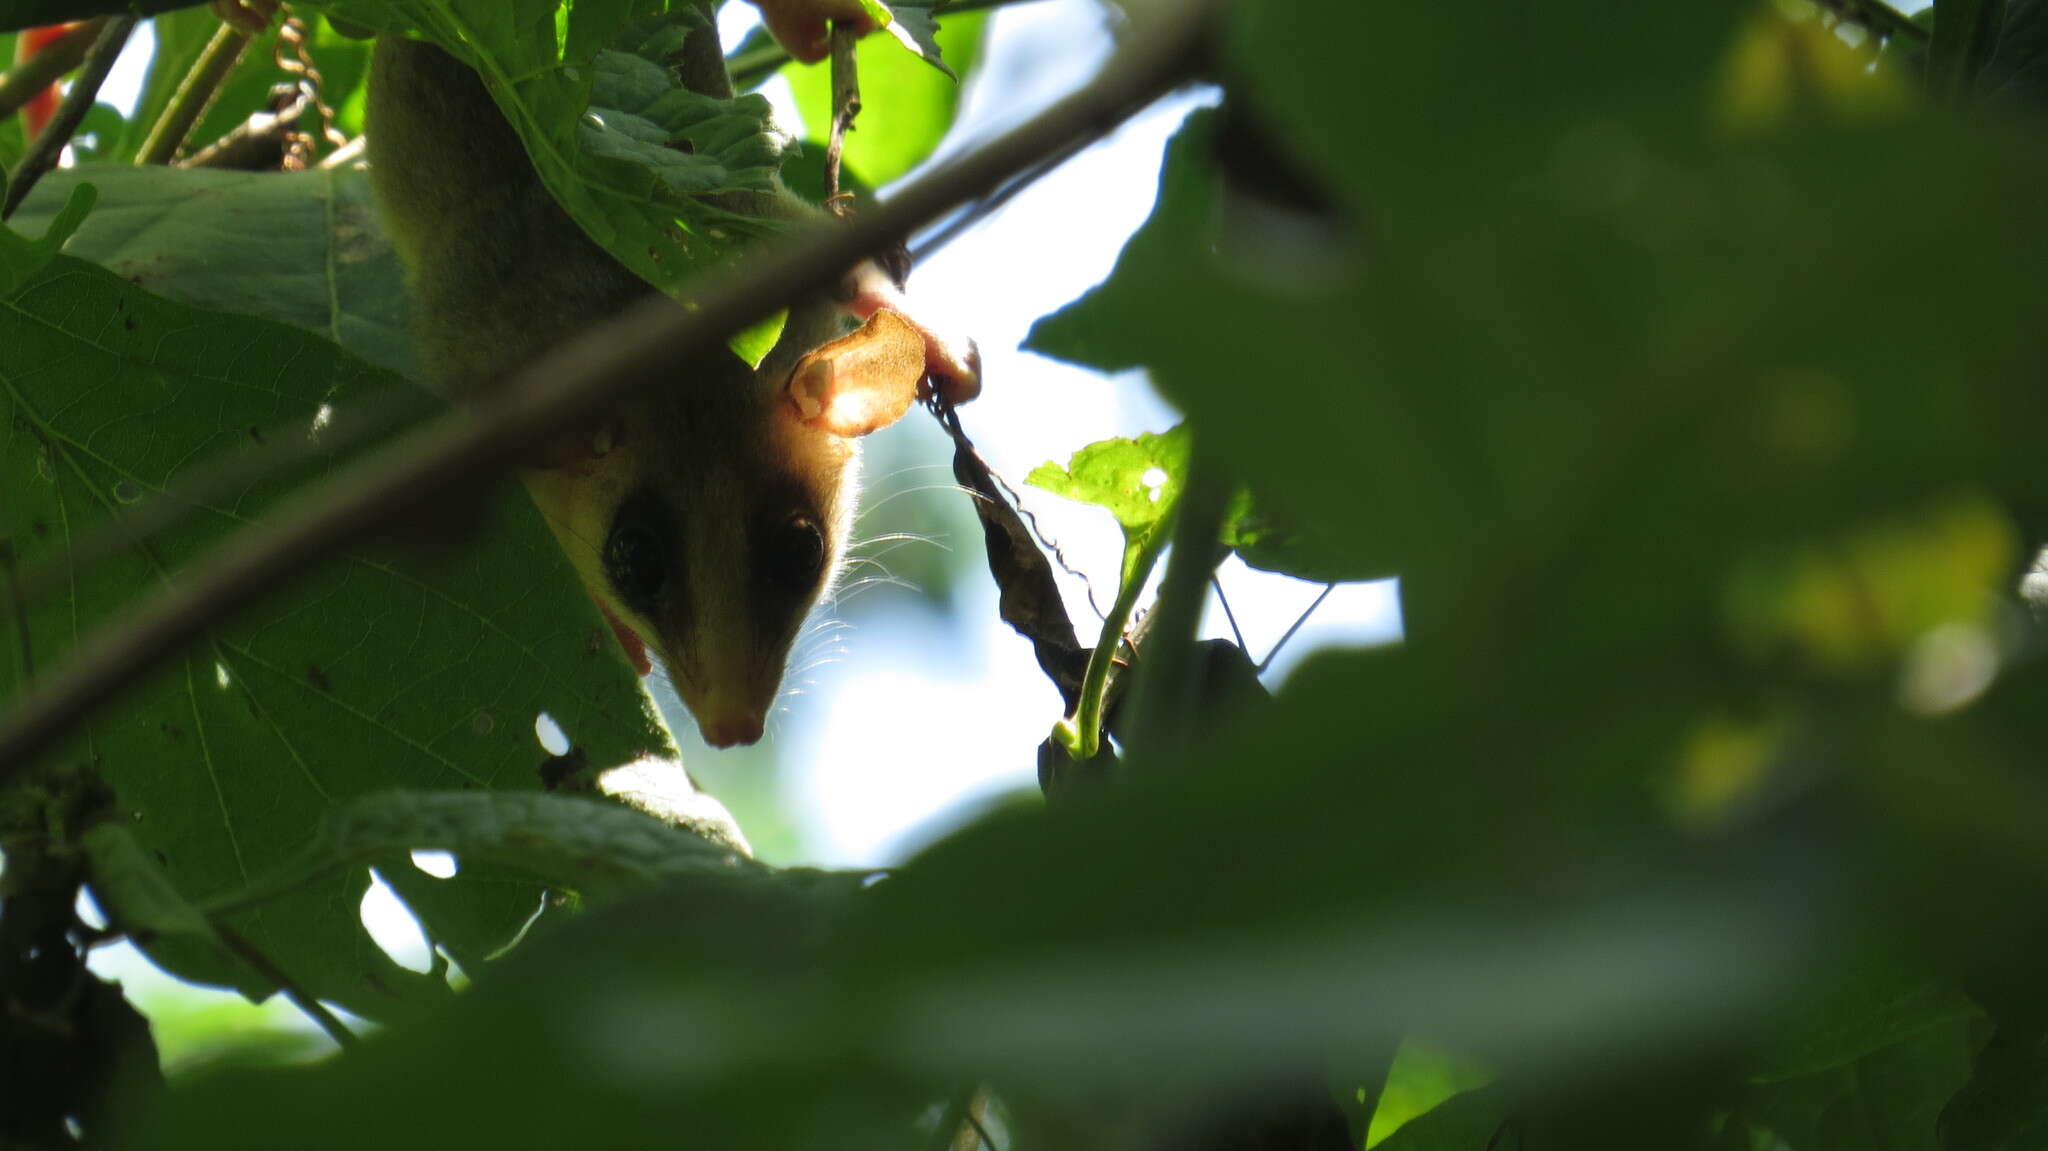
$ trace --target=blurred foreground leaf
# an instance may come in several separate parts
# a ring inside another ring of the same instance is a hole
[[[263,601],[91,720],[57,755],[91,764],[140,818],[132,830],[187,900],[202,901],[234,891],[293,859],[331,802],[402,785],[534,789],[545,753],[532,735],[536,714],[550,712],[596,765],[673,752],[551,537],[523,496],[507,491],[474,505],[476,546],[459,556],[403,554],[387,547],[354,554]],[[23,565],[61,562],[73,537],[170,487],[191,468],[264,436],[317,436],[335,412],[375,403],[410,385],[292,327],[171,304],[90,263],[58,256],[0,301],[6,438],[0,440],[0,531]],[[359,866],[233,918],[235,927],[310,992],[374,1018],[447,992],[443,982],[399,968],[365,935],[356,913],[370,876]],[[14,697],[31,672],[23,653],[49,667],[96,627],[118,626],[136,597],[161,587],[185,563],[262,513],[300,477],[268,475],[198,509],[181,527],[83,571],[28,609],[29,636],[0,667],[0,694]],[[453,881],[471,895],[428,933],[482,930],[508,940],[539,903],[538,886],[477,885],[470,874]],[[152,955],[181,976],[267,994],[268,985],[242,968],[226,969],[164,937]]]

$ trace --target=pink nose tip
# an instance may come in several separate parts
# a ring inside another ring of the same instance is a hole
[[[763,729],[762,719],[757,716],[743,715],[739,716],[724,716],[708,722],[700,722],[700,730],[707,743],[717,748],[726,748],[737,745],[747,745],[756,742],[761,736]]]

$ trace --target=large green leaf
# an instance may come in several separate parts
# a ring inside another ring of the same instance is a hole
[[[888,41],[887,36],[869,36],[856,49],[862,111],[845,142],[841,160],[846,170],[870,186],[880,186],[903,176],[932,154],[953,124],[963,81],[950,72],[937,71]],[[832,118],[830,64],[805,65],[793,62],[783,69],[802,117],[807,138],[821,142],[829,139]],[[933,41],[961,79],[977,64],[986,24],[984,13],[949,16]],[[898,4],[891,32],[931,22],[928,9]],[[937,63],[936,51],[924,59]]]
[[[1760,1081],[1775,1081],[1840,1069],[1886,1048],[1918,1039],[1924,1031],[1967,1026],[1983,1019],[1983,1012],[1964,995],[1923,975],[1911,975],[1865,958],[1861,964],[1828,972],[1819,993],[1796,1004],[1777,1021],[1768,1040],[1748,1069],[1751,1077]]]
[[[671,753],[667,737],[566,562],[522,493],[501,488],[471,511],[473,545],[453,554],[387,547],[361,551],[258,603],[86,724],[58,755],[91,760],[138,817],[135,832],[186,898],[199,902],[237,890],[294,858],[331,803],[388,787],[536,788],[546,754],[533,737],[536,714],[551,713],[595,765]],[[316,436],[327,419],[410,386],[313,336],[279,324],[173,305],[90,263],[58,256],[0,300],[0,401],[6,405],[0,532],[26,565],[61,559],[71,539],[172,485],[187,470],[262,436]],[[377,1018],[446,992],[442,981],[397,967],[368,939],[356,915],[369,873],[357,866],[234,917],[232,923],[308,991]],[[175,578],[180,565],[262,514],[288,484],[273,477],[205,504],[179,529],[86,570],[29,608],[29,630],[0,669],[11,697],[33,667],[49,666],[95,628],[118,625],[130,602]],[[488,887],[425,925],[431,935],[488,933],[506,941],[538,904],[539,888]],[[155,956],[182,974],[267,992],[267,982],[161,940]]]
[[[141,288],[193,306],[275,319],[322,335],[375,364],[409,376],[417,370],[409,331],[402,269],[379,224],[366,178],[360,171],[323,169],[291,174],[101,165],[53,172],[40,183],[15,216],[15,225],[31,232],[42,227],[74,187],[87,182],[99,192],[98,206],[67,243],[67,253],[101,264]]]
[[[1941,1147],[1946,1151],[2015,1151],[2040,1146],[2048,1136],[2048,1031],[2037,1022],[2019,1021],[2002,1026],[1980,1053],[1975,1073],[1943,1114],[1940,1121]]]

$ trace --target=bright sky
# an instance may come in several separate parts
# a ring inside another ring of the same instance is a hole
[[[771,862],[842,866],[892,864],[1002,793],[1035,789],[1035,749],[1061,714],[1058,696],[1040,674],[1028,646],[997,619],[995,587],[981,573],[979,531],[937,545],[970,552],[975,569],[949,603],[892,587],[871,588],[841,614],[856,625],[841,634],[836,661],[791,676],[795,694],[759,749],[720,753],[704,746],[674,698],[663,700],[692,772],[711,792],[740,791],[750,773],[776,769],[778,802],[799,831],[794,857]],[[988,387],[961,419],[991,465],[1015,484],[1031,468],[1101,438],[1164,430],[1178,419],[1137,373],[1111,379],[1016,350],[1031,324],[1105,278],[1125,240],[1151,210],[1162,146],[1188,111],[1212,97],[1198,93],[1174,98],[1143,114],[1033,187],[920,267],[911,286],[922,307],[976,337],[983,353]],[[1020,121],[1087,80],[1112,50],[1105,8],[1091,0],[1044,0],[994,12],[986,55],[942,155]],[[1269,687],[1318,646],[1389,641],[1399,636],[1399,611],[1393,581],[1338,587],[1267,672]],[[1108,514],[1025,487],[1027,507],[1106,602],[1114,595],[1121,539]],[[1254,659],[1261,659],[1322,587],[1250,570],[1232,559],[1219,576]],[[913,487],[948,481],[949,444],[913,412],[886,455],[915,457],[911,469],[871,474],[869,506]],[[424,970],[425,944],[396,900],[378,888],[365,900],[365,922],[400,961]],[[106,101],[132,109],[150,48],[146,23],[105,86]],[[124,947],[95,957],[96,970],[148,982],[155,972]],[[1085,636],[1099,623],[1079,581],[1063,588]],[[753,20],[751,7],[731,3],[721,18],[730,44]],[[799,123],[779,79],[768,90],[788,124]],[[1204,634],[1231,635],[1212,599]],[[885,123],[887,108],[871,107],[869,123]]]

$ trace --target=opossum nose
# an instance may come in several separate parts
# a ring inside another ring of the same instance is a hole
[[[738,745],[750,745],[759,740],[763,730],[763,721],[759,715],[727,715],[700,724],[700,730],[707,743],[716,748],[726,748]]]

